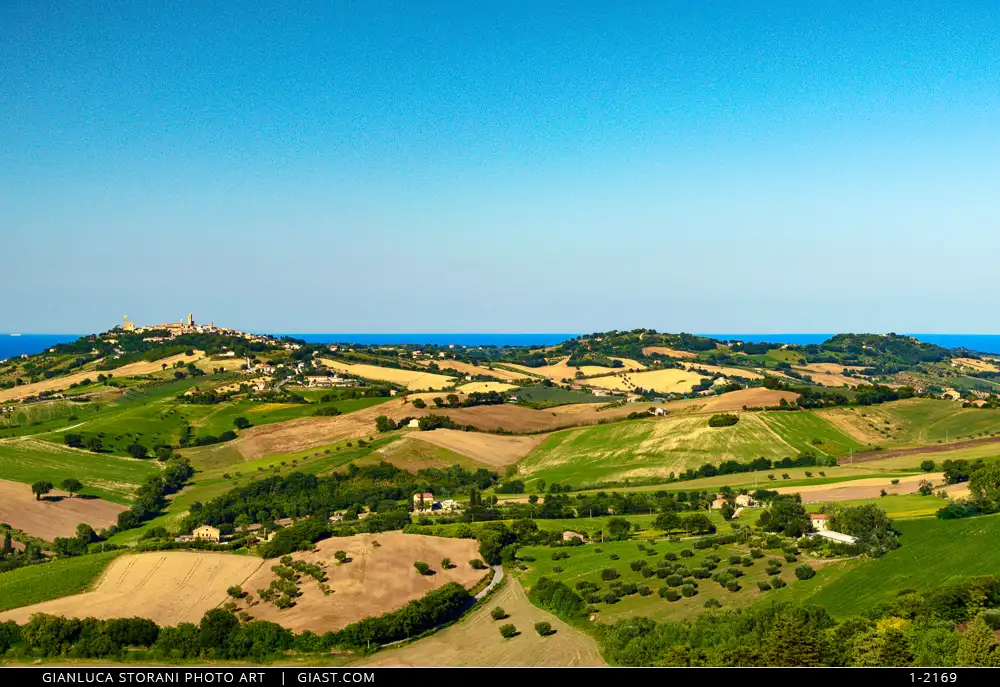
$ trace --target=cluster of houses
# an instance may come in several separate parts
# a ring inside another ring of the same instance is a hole
[[[734,504],[735,511],[731,519],[738,519],[744,510],[751,507],[758,507],[760,504],[748,494],[738,494],[734,500]],[[723,498],[720,494],[715,498],[710,505],[710,510],[719,510],[727,503],[727,499]]]
[[[415,512],[426,512],[436,510],[449,513],[461,511],[461,505],[456,501],[452,499],[448,499],[436,501],[432,493],[428,492],[418,493],[413,495],[413,508]]]
[[[830,515],[822,513],[810,514],[810,518],[813,534],[835,541],[848,544],[856,543],[856,537],[829,529]],[[762,505],[748,494],[738,494],[734,500],[735,511],[731,519],[738,519],[745,508],[757,507]],[[722,508],[728,500],[717,494],[715,499],[710,505],[710,510],[717,510]]]
[[[354,379],[345,378],[335,375],[306,375],[305,380],[308,387],[353,387],[358,385],[358,381]]]

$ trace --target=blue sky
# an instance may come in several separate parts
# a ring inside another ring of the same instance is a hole
[[[53,332],[105,330],[126,314],[143,323],[185,315],[257,331],[484,332],[589,331],[647,326],[664,331],[790,332],[893,331],[1000,333],[995,315],[996,261],[1000,246],[1000,20],[991,2],[966,2],[659,3],[427,2],[172,3],[6,1],[0,5],[0,232],[4,270],[0,331]]]

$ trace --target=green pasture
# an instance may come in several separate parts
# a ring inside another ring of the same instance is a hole
[[[128,504],[134,491],[147,477],[160,472],[160,464],[153,460],[136,460],[103,453],[93,453],[45,442],[32,438],[0,440],[0,478],[29,484],[41,480],[46,480],[57,486],[66,478],[76,478],[86,485],[80,494],[96,496],[118,503]]]
[[[891,599],[902,589],[926,589],[960,581],[972,575],[1000,575],[1000,547],[995,546],[1000,537],[1000,514],[957,520],[939,520],[935,518],[900,519],[896,524],[902,546],[878,559],[864,559],[822,568],[815,578],[804,583],[791,594],[783,590],[773,598],[789,598],[825,606],[833,615],[843,617],[856,615],[877,604]]]
[[[0,573],[0,611],[38,603],[85,591],[100,575],[115,557],[121,554],[121,550],[56,560],[47,563],[18,568],[11,571]]]
[[[821,455],[839,456],[861,448],[861,444],[813,412],[773,412],[769,413],[742,413],[740,423],[729,427],[711,428],[705,415],[689,415],[602,425],[556,432],[519,463],[519,472],[523,478],[570,484],[579,487],[609,481],[621,482],[627,479],[649,482],[709,463],[716,465],[725,460],[749,461],[761,455],[776,460],[808,451]]]

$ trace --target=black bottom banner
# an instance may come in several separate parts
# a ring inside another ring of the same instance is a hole
[[[750,679],[767,680],[769,684],[791,684],[792,680],[808,680],[811,687],[846,680],[878,680],[879,687],[894,685],[952,685],[995,684],[1000,675],[1000,670],[988,668],[925,669],[905,668],[491,668],[399,667],[353,668],[195,667],[131,667],[87,668],[30,666],[26,667],[0,667],[0,685],[156,685],[163,684],[186,685],[258,685],[269,686],[330,685],[410,685],[422,676],[433,679],[435,672],[444,680],[449,672],[453,680],[455,671],[463,671],[462,679],[491,684],[495,679],[525,680],[524,686],[535,679],[557,679],[553,672],[564,672],[576,679],[618,680],[624,677],[620,673],[657,671],[657,678],[675,678],[685,680],[738,680],[743,673]]]

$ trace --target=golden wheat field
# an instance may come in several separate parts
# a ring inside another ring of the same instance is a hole
[[[448,388],[455,383],[455,378],[433,373],[398,369],[365,364],[348,364],[326,359],[321,359],[322,363],[329,368],[337,371],[364,378],[379,381],[386,381],[402,385],[408,389],[416,391],[425,390],[438,390]]]
[[[113,561],[91,591],[10,610],[0,614],[0,621],[11,620],[24,624],[35,612],[81,618],[146,617],[162,626],[188,622],[197,623],[205,612],[227,601],[227,588],[242,584],[265,563],[261,558],[223,553],[166,551],[123,556]]]

